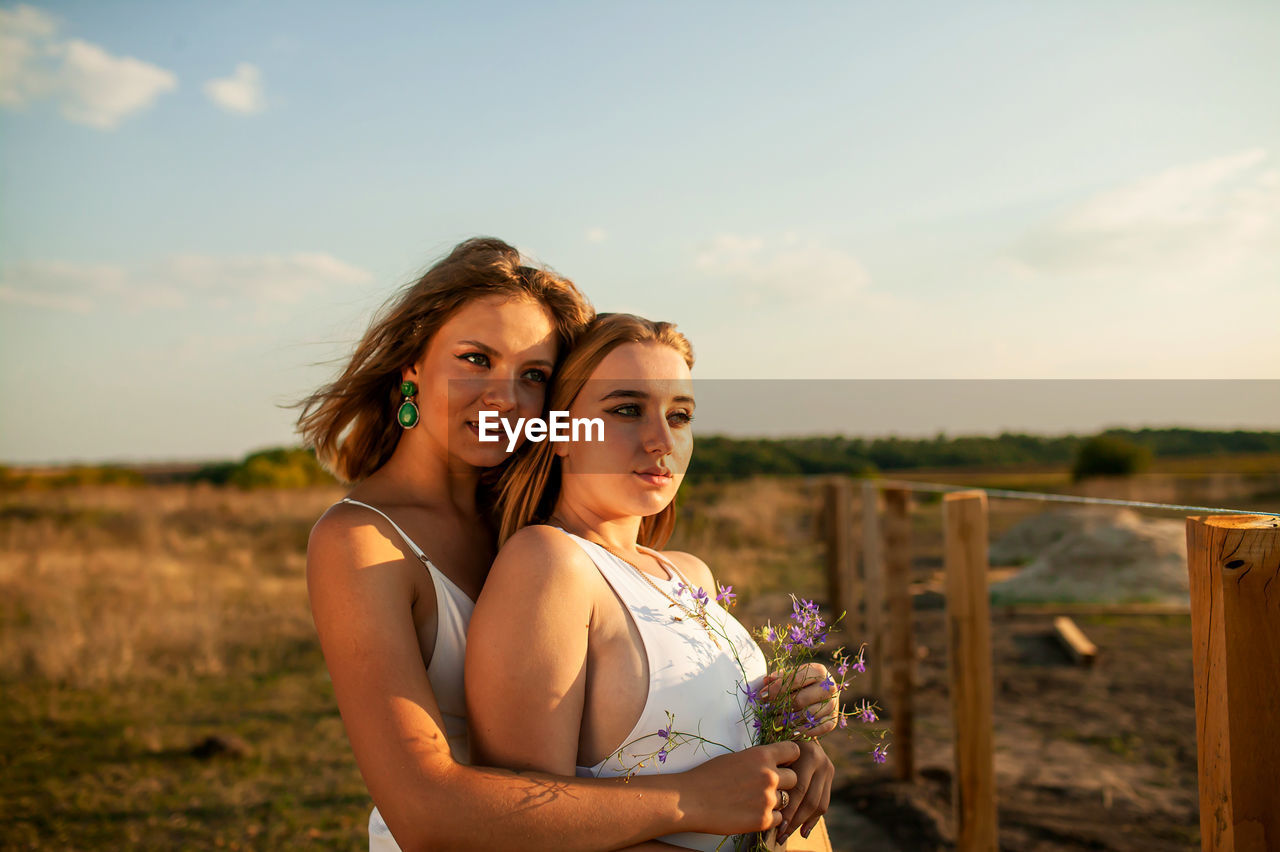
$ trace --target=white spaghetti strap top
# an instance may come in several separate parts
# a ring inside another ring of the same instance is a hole
[[[469,764],[470,755],[463,679],[467,628],[474,609],[474,602],[451,580],[436,567],[417,544],[383,511],[371,505],[345,497],[341,502],[370,509],[383,517],[428,570],[435,592],[437,607],[437,622],[434,651],[427,669],[427,675],[444,720],[446,738],[454,759],[460,763]],[[369,822],[370,852],[399,852],[399,848],[376,807],[372,811]]]
[[[758,688],[768,668],[763,654],[742,625],[714,601],[714,590],[707,590],[712,599],[705,608],[708,617],[724,636],[715,637],[693,619],[673,620],[680,613],[629,564],[597,544],[565,532],[587,553],[628,611],[641,637],[649,669],[648,693],[643,710],[619,751],[592,767],[576,767],[579,777],[618,777],[643,760],[637,774],[674,773],[690,769],[715,756],[748,748],[754,743],[743,686]],[[716,850],[725,839],[719,835],[682,833],[659,838],[671,844],[699,850]],[[670,579],[650,578],[669,595],[693,606],[689,591],[679,598],[677,590],[683,580],[675,566],[655,552],[645,549],[669,569]],[[665,743],[657,731],[670,728],[681,734],[697,734],[711,742],[683,742],[673,747],[662,763],[652,757]],[[732,649],[726,645],[724,635],[732,640]],[[674,723],[669,725],[667,713],[674,715]]]

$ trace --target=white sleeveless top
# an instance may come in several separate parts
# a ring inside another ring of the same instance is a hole
[[[474,602],[452,581],[430,562],[427,556],[389,516],[376,507],[346,497],[340,502],[368,508],[386,519],[415,555],[427,568],[434,587],[437,607],[437,622],[434,651],[426,673],[443,717],[446,737],[453,757],[459,763],[467,764],[470,760],[464,685],[464,667],[467,628],[474,609]],[[399,852],[398,846],[376,807],[371,812],[369,823],[370,852]]]
[[[686,616],[677,622],[672,616],[684,615],[640,575],[638,569],[593,542],[565,532],[587,553],[628,611],[640,635],[648,663],[649,679],[647,698],[639,717],[619,751],[592,767],[577,767],[577,775],[585,777],[618,777],[643,760],[645,765],[635,770],[637,774],[673,773],[688,770],[718,755],[749,748],[754,743],[744,685],[758,688],[767,670],[766,659],[745,628],[715,601],[715,590],[707,590],[710,600],[705,609],[709,620],[725,635],[714,638],[701,624]],[[668,843],[697,850],[715,850],[724,842],[723,836],[683,832],[658,838]],[[674,598],[693,608],[691,592],[677,592],[683,580],[677,568],[652,550],[644,549],[668,568],[670,579],[651,577],[652,581]],[[653,757],[666,740],[657,731],[668,729],[677,732],[674,745],[661,763]],[[696,734],[712,742],[683,741],[681,734]],[[733,650],[728,647],[725,636],[733,641]]]

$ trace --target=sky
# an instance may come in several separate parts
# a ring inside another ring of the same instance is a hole
[[[0,463],[210,459],[296,442],[290,405],[330,378],[380,304],[463,238],[496,235],[575,280],[597,307],[678,322],[699,355],[695,378],[756,382],[753,404],[770,416],[730,418],[719,431],[876,434],[1026,429],[1050,434],[1124,424],[1280,428],[1280,108],[1280,5],[1273,2],[811,3],[161,3],[0,3]],[[826,393],[855,401],[836,413],[772,400],[786,380],[825,383]],[[1069,389],[1107,385],[1097,404],[1062,404]],[[911,401],[937,388],[921,380],[949,380],[923,420]],[[966,393],[1000,379],[1034,394]],[[1117,380],[1165,380],[1161,394],[1141,393]],[[852,380],[877,380],[878,393],[860,404]]]

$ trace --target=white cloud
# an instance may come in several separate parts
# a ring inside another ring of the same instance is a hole
[[[1280,173],[1269,162],[1266,152],[1256,149],[1173,168],[1097,194],[1027,234],[1004,260],[1014,268],[1031,275],[1069,274],[1124,278],[1130,284],[1165,287],[1222,281],[1223,277],[1256,278],[1280,265]]]
[[[164,265],[164,274],[184,291],[212,295],[218,305],[249,301],[258,304],[295,304],[330,287],[365,284],[372,280],[371,273],[323,253],[296,253],[289,255],[268,255],[219,258],[200,255],[185,255],[172,258]]]
[[[100,47],[74,38],[59,47],[59,52],[63,60],[57,79],[61,113],[69,120],[102,129],[113,129],[126,117],[149,107],[159,95],[177,88],[177,78],[171,72],[135,58],[112,56]]]
[[[818,240],[787,234],[777,239],[721,233],[696,254],[694,267],[707,276],[728,280],[738,286],[741,297],[749,304],[778,301],[803,295],[805,301],[844,301],[865,291],[870,283],[870,277],[859,260],[845,250],[825,245]]]
[[[267,306],[297,303],[335,288],[370,283],[372,274],[323,253],[297,253],[289,255],[265,255],[222,258],[199,255],[176,256],[150,266],[131,268],[105,264],[81,264],[58,261],[31,262],[9,265],[0,270],[0,301],[44,309],[85,313],[116,308],[128,311],[211,307],[254,312]]]
[[[608,238],[608,233],[603,227],[595,226],[587,229],[585,233],[585,237],[589,243],[604,243]]]
[[[107,264],[83,264],[60,261],[39,261],[6,265],[0,275],[0,300],[53,310],[87,313],[100,304],[111,304],[131,308],[172,301],[168,294],[158,293],[151,287],[132,286],[125,268]]]
[[[151,106],[160,95],[178,88],[177,77],[169,71],[137,58],[114,56],[101,47],[79,39],[62,39],[58,37],[61,22],[41,10],[21,5],[10,9],[0,9],[0,105],[18,107],[47,98],[56,102],[62,115],[70,121],[102,129],[113,129],[124,119]]]
[[[36,290],[17,289],[7,285],[0,285],[0,302],[5,302],[50,310],[80,313],[88,313],[92,307],[92,301],[82,296],[43,292]]]
[[[209,80],[204,87],[205,94],[217,105],[228,112],[248,115],[262,112],[266,105],[260,71],[254,64],[243,62],[237,65],[231,77]]]
[[[21,5],[8,9],[0,8],[0,105],[21,106],[30,98],[37,96],[46,85],[46,81],[36,68],[41,45],[54,34],[58,25],[56,19],[44,12],[29,6]]]

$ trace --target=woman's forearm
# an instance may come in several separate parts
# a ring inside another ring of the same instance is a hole
[[[659,850],[667,846],[642,844],[649,838],[698,828],[696,815],[690,812],[693,798],[681,792],[678,776],[636,776],[629,780],[571,778],[536,772],[517,772],[501,769],[450,764],[441,766],[434,794],[415,804],[412,812],[384,813],[400,846],[407,852],[418,849],[495,850],[507,849],[588,852],[592,850],[633,848]]]

